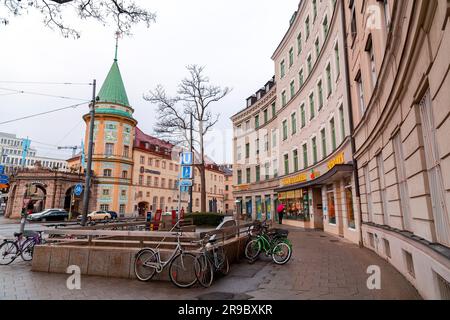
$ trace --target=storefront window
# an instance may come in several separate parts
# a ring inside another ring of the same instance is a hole
[[[353,206],[353,198],[352,191],[351,180],[352,179],[348,178],[345,181],[345,195],[346,207],[348,223],[348,227],[354,229],[356,228],[355,224],[355,220]]]
[[[308,189],[302,189],[298,190],[280,193],[278,197],[279,201],[285,205],[286,209],[286,214],[285,219],[301,221],[310,221],[309,208]]]
[[[336,224],[336,214],[335,209],[334,190],[333,185],[329,185],[328,187],[327,185],[327,206],[329,221],[330,224]]]

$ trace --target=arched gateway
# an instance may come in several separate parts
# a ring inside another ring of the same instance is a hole
[[[35,168],[29,169],[25,168],[20,170],[10,178],[10,189],[5,216],[8,218],[20,218],[21,214],[23,208],[36,212],[51,208],[59,208],[69,210],[72,201],[72,212],[81,212],[82,208],[82,197],[72,197],[72,191],[75,185],[79,183],[84,184],[84,175],[82,174],[56,171],[44,168]]]

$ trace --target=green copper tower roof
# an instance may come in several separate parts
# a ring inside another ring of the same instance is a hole
[[[99,99],[98,103],[99,102],[104,102],[120,104],[125,106],[130,107],[127,95],[117,61],[117,55],[102,86],[98,95]]]

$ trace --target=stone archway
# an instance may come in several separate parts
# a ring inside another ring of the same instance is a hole
[[[27,185],[24,196],[23,201],[23,207],[26,207],[27,211],[29,210],[33,212],[33,213],[40,212],[46,209],[46,205],[47,195],[46,185],[38,183],[32,183]]]
[[[64,198],[63,207],[67,212],[71,212],[72,216],[76,216],[81,213],[82,207],[82,202],[83,200],[84,190],[79,197],[72,193],[74,192],[75,185],[72,185],[66,190]]]
[[[138,203],[138,210],[139,216],[145,216],[147,212],[148,212],[150,208],[150,204],[147,202],[142,202]]]

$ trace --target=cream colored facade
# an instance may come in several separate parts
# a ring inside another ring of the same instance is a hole
[[[282,223],[311,228],[319,228],[356,242],[360,240],[359,226],[356,219],[357,211],[353,173],[347,86],[344,70],[343,19],[340,6],[334,1],[301,1],[288,30],[272,57],[275,65],[275,79],[247,100],[247,108],[232,117],[235,132],[234,147],[235,190],[234,195],[238,202],[238,212],[254,220],[268,218],[277,220],[275,209],[279,203],[284,203],[289,211]]]
[[[363,244],[385,258],[403,274],[418,290],[423,297],[429,299],[450,299],[450,145],[448,138],[450,131],[450,18],[450,2],[445,0],[427,1],[374,1],[357,1],[345,0],[343,6],[346,13],[346,29],[355,141],[358,172],[361,195]]]

